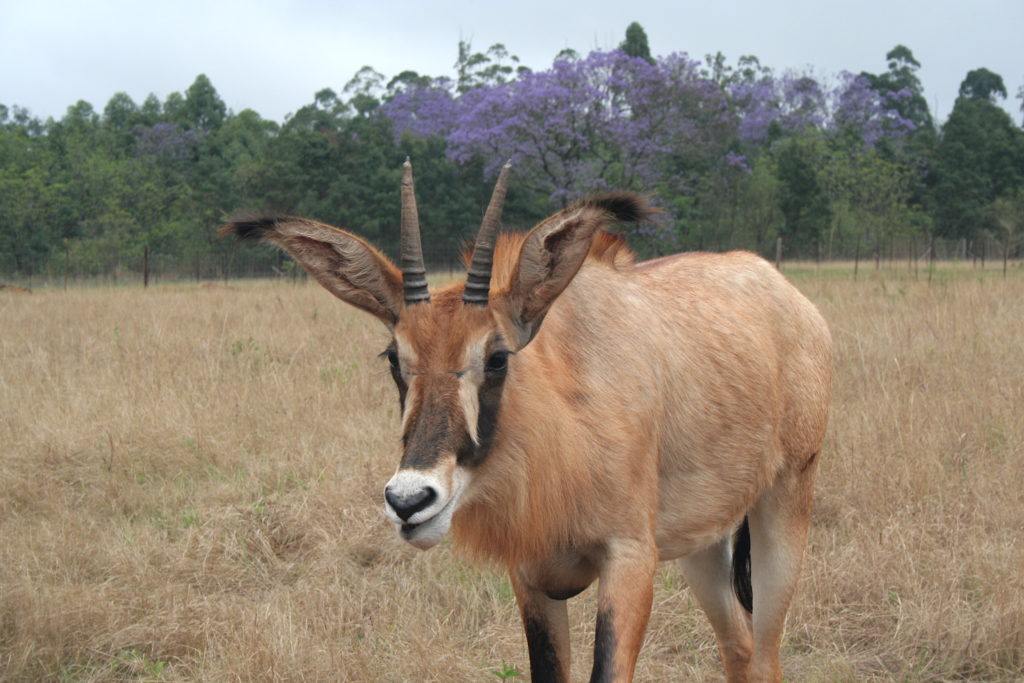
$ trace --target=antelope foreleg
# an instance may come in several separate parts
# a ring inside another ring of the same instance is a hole
[[[657,564],[657,552],[653,545],[631,541],[616,541],[609,544],[608,555],[600,570],[598,610],[591,683],[620,682],[631,682],[650,614],[653,597],[653,579]]]
[[[553,599],[544,593],[527,585],[513,570],[510,577],[517,600],[527,641],[531,671],[531,680],[535,683],[568,683],[570,670],[570,644],[566,601]]]

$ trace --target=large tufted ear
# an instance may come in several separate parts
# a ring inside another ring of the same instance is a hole
[[[364,240],[350,233],[321,223],[295,217],[258,217],[232,220],[221,229],[221,234],[233,234],[243,239],[258,239],[272,242],[285,250],[326,289],[342,300],[374,315],[392,329],[397,321],[403,300],[402,275],[396,266],[384,255]]]
[[[508,316],[519,337],[519,347],[523,346],[533,338],[552,303],[571,281],[585,260],[597,231],[615,222],[638,222],[646,219],[654,212],[640,196],[630,193],[619,193],[584,200],[544,220],[529,232],[520,250],[504,305]]]

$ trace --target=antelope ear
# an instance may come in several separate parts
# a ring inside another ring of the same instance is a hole
[[[544,220],[529,232],[521,248],[504,302],[505,312],[515,329],[520,347],[525,346],[535,335],[551,305],[576,275],[585,260],[597,231],[615,222],[637,222],[645,219],[654,212],[641,197],[630,193],[619,193],[585,200]]]
[[[221,228],[221,234],[233,234],[243,239],[258,239],[271,242],[284,249],[325,288],[340,299],[376,316],[390,328],[394,327],[402,307],[403,295],[401,272],[389,259],[363,239],[345,231],[306,219],[290,217],[259,217],[233,220]]]

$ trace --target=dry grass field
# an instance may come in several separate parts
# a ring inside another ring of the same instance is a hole
[[[401,543],[382,515],[381,489],[398,462],[397,399],[384,362],[376,357],[387,341],[384,327],[311,284],[248,283],[0,293],[0,680],[148,680],[497,681],[495,670],[529,667],[511,589],[501,570],[469,566],[446,545],[425,554]],[[940,272],[931,284],[896,273],[822,271],[793,269],[794,281],[818,304],[832,328],[836,346],[836,378],[831,424],[819,475],[813,527],[800,589],[789,619],[782,660],[788,679],[803,681],[1024,680],[1024,277],[961,270]],[[640,681],[722,680],[713,637],[674,565],[660,569],[652,619],[637,673]],[[595,590],[571,601],[576,679],[589,673]]]

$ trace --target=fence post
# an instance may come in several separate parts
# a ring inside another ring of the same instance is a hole
[[[144,245],[143,262],[143,266],[144,288],[148,288],[149,278],[149,249],[148,245]]]
[[[854,281],[857,281],[859,266],[859,257],[861,242],[861,236],[862,235],[858,234],[855,250],[855,258]]]
[[[782,249],[783,245],[783,241],[782,237],[777,237],[776,246],[776,252],[775,263],[777,270],[781,270]]]
[[[1008,228],[1006,231],[1006,236],[1004,241],[1003,276],[1004,281],[1008,273],[1007,272],[1008,259],[1010,236],[1010,232]]]
[[[928,281],[929,286],[931,285],[934,268],[935,251],[934,244],[934,234],[929,234],[929,250]]]

